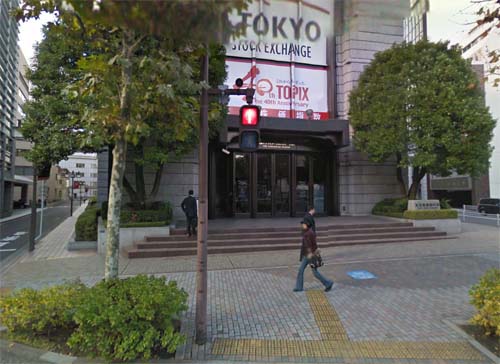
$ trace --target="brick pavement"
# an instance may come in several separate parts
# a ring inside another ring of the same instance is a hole
[[[498,253],[492,252],[490,234],[489,230],[483,243],[471,232],[469,237],[474,244],[463,241],[392,245],[388,247],[380,246],[353,247],[324,251],[329,264],[321,269],[329,277],[333,277],[337,284],[332,291],[312,303],[307,293],[292,293],[296,272],[297,252],[265,254],[248,254],[209,257],[208,332],[209,342],[202,346],[194,345],[195,263],[192,259],[150,259],[131,261],[122,258],[120,265],[121,275],[150,273],[176,280],[189,294],[189,309],[183,318],[182,332],[187,335],[187,342],[177,349],[177,360],[254,360],[258,362],[285,361],[308,362],[351,362],[362,363],[415,362],[470,363],[484,360],[444,324],[443,319],[467,319],[472,311],[468,303],[468,289],[487,268],[496,266]],[[17,265],[2,277],[2,287],[39,287],[61,282],[66,278],[81,277],[86,284],[94,284],[102,277],[104,262],[101,256],[30,260]],[[346,275],[346,271],[361,268],[374,272],[379,278],[374,281],[355,281]],[[426,251],[430,254],[444,254],[458,246],[457,254],[437,257],[415,257],[399,258],[406,252]],[[321,287],[307,270],[305,278],[305,288],[310,291]],[[321,321],[319,312],[327,312],[331,320]],[[234,354],[234,350],[241,350],[242,339],[247,354]],[[284,268],[253,269],[284,264]],[[290,357],[297,350],[303,346],[310,348]],[[266,349],[257,357],[257,347]],[[487,247],[482,254],[480,246]]]

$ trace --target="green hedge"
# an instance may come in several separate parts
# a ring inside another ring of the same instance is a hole
[[[89,204],[85,210],[78,218],[75,225],[75,241],[97,241],[97,235],[98,225],[97,220],[100,210],[95,204]]]
[[[495,268],[486,272],[486,274],[480,279],[479,283],[472,287],[469,293],[471,297],[471,303],[478,311],[471,320],[472,323],[482,327],[487,335],[495,335],[500,337],[500,269],[495,269]]]
[[[120,216],[120,223],[122,227],[132,227],[132,224],[143,223],[159,223],[152,226],[161,226],[169,224],[172,219],[172,208],[170,202],[163,202],[157,201],[149,204],[149,209],[138,209],[131,205],[127,205],[122,208]],[[102,203],[101,211],[101,215],[104,220],[107,220],[108,202],[106,201]]]
[[[419,220],[434,219],[456,219],[458,216],[457,210],[449,209],[447,210],[411,210],[413,211],[408,210],[404,212],[403,216],[407,219]]]
[[[374,206],[372,210],[372,214],[377,215],[396,217],[402,218],[404,212],[407,208],[408,202],[408,198],[393,198],[391,199],[385,199],[379,202]]]
[[[28,344],[35,345],[43,343],[66,343],[66,351],[92,357],[99,356],[109,361],[113,360],[128,361],[136,359],[147,359],[175,351],[176,347],[183,342],[184,336],[179,333],[179,318],[183,311],[187,311],[187,293],[178,287],[175,281],[166,282],[164,278],[140,275],[132,278],[102,281],[89,289],[80,283],[70,283],[36,291],[32,289],[22,289],[0,300],[0,321],[8,328],[7,335],[11,338],[22,337]]]

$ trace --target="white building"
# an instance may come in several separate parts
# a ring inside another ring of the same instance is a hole
[[[66,160],[61,161],[58,165],[62,168],[67,169],[70,174],[74,172],[75,176],[73,180],[73,199],[83,199],[94,196],[97,196],[97,157],[96,153],[75,153]],[[68,190],[71,194],[71,177],[70,180],[70,185]]]

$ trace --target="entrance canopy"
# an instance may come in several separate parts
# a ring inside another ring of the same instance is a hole
[[[299,135],[305,137],[321,137],[330,139],[336,147],[343,147],[349,145],[349,125],[347,120],[338,119],[320,120],[310,120],[283,118],[261,117],[260,122],[260,131],[266,133],[278,135]],[[233,115],[228,115],[226,122],[226,135],[221,134],[221,142],[230,142],[236,135],[240,126],[239,116]]]

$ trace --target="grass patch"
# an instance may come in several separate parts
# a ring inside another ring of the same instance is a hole
[[[480,343],[490,351],[498,357],[500,357],[500,337],[493,335],[486,335],[482,327],[477,325],[473,325],[467,324],[469,325],[460,325],[461,328],[470,336]]]

